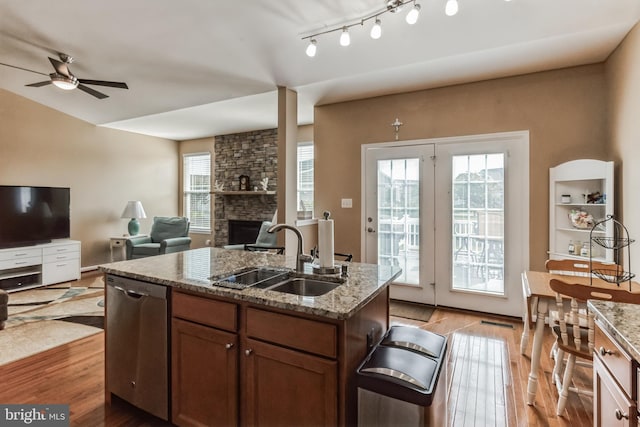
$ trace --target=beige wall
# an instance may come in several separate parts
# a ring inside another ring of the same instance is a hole
[[[560,163],[577,158],[591,158],[608,160],[607,147],[606,91],[604,64],[592,65],[441,88],[321,106],[315,107],[315,214],[329,209],[335,219],[336,251],[353,253],[356,261],[360,259],[361,207],[361,144],[394,141],[394,133],[391,124],[397,116],[404,123],[400,131],[400,140],[407,140],[525,130],[530,130],[530,268],[542,269],[547,258],[548,240],[548,169]],[[353,209],[340,208],[340,198],[353,198]]]
[[[82,267],[92,266],[109,261],[109,237],[127,233],[127,220],[119,218],[128,200],[141,200],[148,218],[141,220],[141,233],[149,232],[153,215],[177,215],[178,209],[178,144],[174,141],[98,127],[41,105],[7,91],[0,90],[0,185],[33,185],[71,187],[71,238],[82,241]],[[100,101],[96,101],[96,108],[100,108]]]
[[[179,210],[180,214],[183,215],[183,174],[182,165],[183,167],[182,157],[184,154],[195,153],[203,153],[207,152],[211,154],[211,175],[212,179],[211,186],[213,190],[213,178],[215,175],[215,138],[211,137],[192,140],[182,141],[179,146],[180,157],[179,162]],[[214,211],[212,207],[211,214],[211,233],[206,234],[200,233],[189,233],[192,240],[191,248],[198,248],[207,246],[207,240],[214,241],[213,230],[215,229],[214,216]]]
[[[640,200],[638,186],[640,182],[640,170],[638,162],[640,161],[640,25],[636,25],[606,62],[606,74],[609,93],[609,102],[610,134],[608,138],[611,142],[611,147],[616,163],[616,211],[619,218],[629,230],[630,236],[637,241],[630,247],[631,259],[631,271],[637,274],[637,270],[640,265],[640,215]]]

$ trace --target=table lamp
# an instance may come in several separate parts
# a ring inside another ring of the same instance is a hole
[[[120,218],[131,218],[128,224],[128,229],[129,235],[134,236],[138,234],[140,226],[138,218],[146,218],[146,214],[142,205],[140,201],[128,201],[122,214]]]

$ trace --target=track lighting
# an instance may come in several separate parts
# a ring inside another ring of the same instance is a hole
[[[341,46],[345,46],[345,47],[350,45],[350,37],[349,32],[347,27],[345,26],[339,40]]]
[[[372,39],[378,39],[380,38],[382,34],[381,22],[377,17],[372,28],[371,29],[370,35]]]
[[[306,50],[306,52],[307,56],[312,57],[314,57],[316,54],[316,49],[317,51],[316,45],[317,43],[315,39],[310,39],[310,42]]]
[[[412,9],[410,10],[406,16],[406,22],[411,25],[415,24],[417,21],[419,17],[420,9],[420,5],[416,3]]]
[[[415,24],[419,18],[421,10],[421,6],[416,2],[419,0],[386,0],[384,8],[350,23],[348,23],[319,32],[302,37],[302,40],[310,39],[306,49],[306,54],[310,57],[316,56],[316,44],[317,37],[327,34],[342,31],[339,40],[341,46],[349,46],[351,41],[349,30],[353,27],[359,26],[363,27],[367,21],[373,20],[374,23],[371,28],[370,35],[372,39],[379,39],[382,34],[381,20],[378,18],[386,13],[398,14],[403,6],[412,4],[412,8],[407,14],[405,18],[407,23],[411,25]],[[458,0],[446,0],[445,11],[446,15],[453,16],[457,14],[459,7]],[[503,0],[509,2],[513,0]]]
[[[448,0],[445,7],[445,12],[447,16],[453,16],[458,13],[458,8],[459,8],[457,0]]]

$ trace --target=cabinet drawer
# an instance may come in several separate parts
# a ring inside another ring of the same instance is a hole
[[[0,261],[0,270],[24,267],[36,265],[40,265],[42,263],[42,259],[41,255],[36,257],[20,258]]]
[[[47,246],[43,248],[43,255],[45,256],[49,255],[66,253],[71,252],[80,252],[80,244],[76,243],[72,243],[70,244],[64,244],[51,246]]]
[[[248,307],[246,321],[247,335],[251,337],[328,357],[337,358],[337,329],[335,325],[278,313]]]
[[[596,322],[595,335],[595,351],[598,357],[606,367],[619,384],[627,396],[632,396],[632,381],[633,375],[632,360],[628,355],[611,337],[602,327],[598,322]],[[601,355],[601,348],[608,353]]]
[[[53,263],[68,260],[77,259],[81,258],[79,252],[63,252],[61,253],[44,255],[43,260],[44,263]]]
[[[236,304],[185,294],[178,292],[174,292],[172,299],[172,316],[187,320],[225,330],[232,331],[237,331],[237,306]]]
[[[0,263],[4,261],[8,261],[22,259],[26,258],[41,257],[43,251],[39,248],[33,247],[31,248],[25,248],[21,249],[9,250],[0,251]]]
[[[44,285],[69,281],[74,280],[78,280],[80,277],[80,260],[77,258],[75,259],[46,263],[42,265],[42,280]]]

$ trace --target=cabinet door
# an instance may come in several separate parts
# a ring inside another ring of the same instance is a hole
[[[598,356],[594,356],[594,427],[609,427],[636,426],[636,407],[630,401],[617,384]]]
[[[181,426],[226,426],[237,425],[238,415],[238,402],[237,335],[174,318],[172,322],[172,423]]]
[[[337,387],[337,361],[329,360],[254,340],[247,339],[244,347],[244,366],[243,383],[245,396],[243,400],[246,404],[244,425],[252,426],[333,426],[337,425],[338,392]]]

